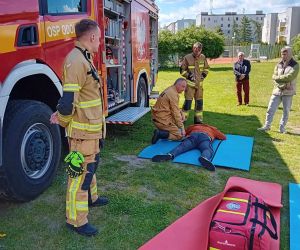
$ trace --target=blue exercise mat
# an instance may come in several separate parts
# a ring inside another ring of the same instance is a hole
[[[300,250],[299,238],[300,234],[300,184],[289,183],[289,194],[290,214],[290,250]]]
[[[223,141],[214,140],[213,147],[215,154],[212,161],[214,165],[218,166],[238,169],[247,170],[249,171],[250,167],[253,145],[254,140],[253,137],[249,137],[243,136],[226,134],[227,139]],[[177,146],[181,142],[175,141],[163,140],[159,140],[156,144],[148,146],[137,155],[141,158],[151,158],[156,155],[160,154],[164,154],[168,152]],[[198,160],[201,154],[200,151],[195,149],[182,154],[176,157],[172,162],[190,164],[192,165],[201,166]]]

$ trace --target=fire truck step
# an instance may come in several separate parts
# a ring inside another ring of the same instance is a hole
[[[129,107],[107,118],[106,121],[107,124],[116,124],[131,125],[136,121],[142,117],[150,111],[150,108],[146,107]]]
[[[159,96],[159,91],[151,91],[150,96],[149,98],[152,99],[157,99]]]

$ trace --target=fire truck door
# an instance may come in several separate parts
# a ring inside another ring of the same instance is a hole
[[[66,56],[74,46],[75,28],[75,23],[84,18],[88,18],[94,15],[91,7],[91,3],[93,0],[88,1],[82,0],[62,0],[58,1],[46,0],[41,0],[43,6],[42,10],[44,19],[44,26],[45,42],[43,45],[45,56],[48,64],[60,77],[62,74],[62,65],[64,60]]]

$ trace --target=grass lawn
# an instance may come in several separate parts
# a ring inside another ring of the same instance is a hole
[[[254,146],[250,172],[218,168],[214,174],[204,169],[186,165],[166,163],[157,164],[136,157],[140,150],[149,144],[154,127],[151,123],[150,113],[131,127],[119,126],[109,126],[105,149],[102,153],[102,161],[97,173],[100,194],[108,196],[110,200],[110,204],[104,207],[91,209],[89,218],[91,223],[99,229],[100,234],[92,238],[85,238],[68,231],[65,226],[65,207],[66,175],[62,166],[51,187],[34,201],[20,204],[0,201],[0,233],[6,233],[6,237],[0,239],[0,249],[136,249],[170,224],[193,208],[203,200],[222,191],[228,178],[234,175],[257,180],[275,182],[280,183],[283,187],[283,207],[281,211],[281,249],[289,249],[289,225],[288,182],[300,183],[300,103],[299,96],[294,97],[292,110],[287,127],[289,134],[278,134],[278,125],[282,112],[282,108],[276,113],[272,129],[269,133],[263,133],[255,130],[263,124],[268,103],[272,89],[271,77],[275,63],[270,61],[262,63],[253,63],[250,82],[250,106],[236,106],[235,86],[231,65],[212,65],[211,70],[204,84],[204,119],[206,123],[214,125],[223,132],[254,137]],[[178,71],[160,71],[156,90],[162,90],[172,83],[179,75]],[[300,75],[297,82],[300,83]]]

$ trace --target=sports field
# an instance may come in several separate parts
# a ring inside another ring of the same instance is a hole
[[[100,234],[92,238],[85,238],[68,231],[65,226],[65,207],[66,175],[62,165],[52,186],[35,200],[31,202],[18,204],[7,202],[0,202],[0,234],[6,233],[6,237],[0,238],[0,249],[136,249],[170,224],[193,208],[203,200],[214,195],[223,190],[225,183],[230,176],[238,176],[257,180],[281,183],[283,187],[283,207],[281,211],[281,249],[289,249],[289,225],[288,182],[300,183],[300,100],[298,95],[294,97],[292,110],[287,127],[289,133],[285,134],[278,133],[278,124],[283,109],[277,110],[272,129],[269,133],[263,133],[256,130],[264,121],[266,110],[272,89],[271,77],[275,63],[271,62],[252,63],[252,71],[250,75],[250,106],[236,106],[236,102],[234,78],[232,71],[232,64],[212,64],[210,72],[204,84],[204,121],[219,128],[224,133],[249,136],[254,136],[254,145],[250,172],[218,168],[215,173],[209,172],[204,169],[180,164],[164,163],[153,163],[148,160],[139,159],[135,156],[149,144],[154,129],[149,114],[130,127],[120,126],[109,126],[105,149],[102,153],[101,167],[97,169],[99,194],[108,196],[111,204],[100,208],[92,208],[89,217],[91,223],[99,229]],[[178,70],[160,71],[156,89],[161,91],[172,83],[179,75]],[[183,103],[183,96],[179,102]],[[300,75],[297,82],[300,83]],[[192,122],[191,118],[188,123]]]

